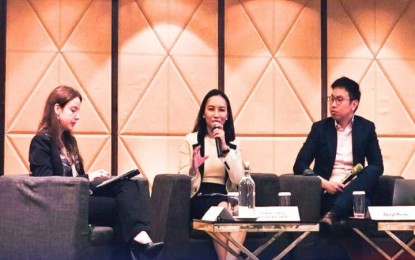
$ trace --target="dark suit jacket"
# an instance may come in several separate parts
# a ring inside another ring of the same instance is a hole
[[[334,118],[329,118],[316,122],[312,126],[311,130],[296,159],[293,169],[295,174],[299,175],[303,174],[303,171],[309,167],[313,160],[315,160],[314,169],[314,173],[328,180],[332,174],[337,148],[337,132],[335,126]],[[359,175],[368,174],[373,174],[379,176],[383,174],[383,161],[381,152],[378,141],[374,123],[359,116],[355,115],[352,129],[353,165],[361,163],[364,167],[366,158],[368,165]]]
[[[58,146],[54,143],[52,139],[48,134],[44,133],[39,133],[34,136],[31,142],[29,150],[29,156],[30,170],[33,176],[64,176],[63,164],[61,159]],[[80,176],[85,176],[85,171],[81,162],[81,170],[78,172]]]

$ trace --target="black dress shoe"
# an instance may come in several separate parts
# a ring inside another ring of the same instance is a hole
[[[140,256],[144,256],[146,258],[150,259],[154,259],[160,252],[164,244],[163,242],[159,242],[155,243],[152,242],[144,244],[138,242],[134,240],[132,243],[131,248],[131,252],[133,256],[134,259],[140,259]]]
[[[319,224],[320,229],[320,233],[325,234],[329,234],[332,230],[333,226],[333,222],[337,220],[337,214],[333,211],[328,211],[323,217],[320,221]]]

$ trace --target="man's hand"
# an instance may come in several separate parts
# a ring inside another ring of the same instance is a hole
[[[343,190],[345,186],[344,184],[331,181],[326,180],[322,178],[322,188],[327,191],[327,192],[331,194],[335,194],[343,191]]]

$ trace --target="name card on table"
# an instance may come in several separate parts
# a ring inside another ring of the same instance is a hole
[[[218,218],[224,220],[233,220],[233,216],[231,214],[226,208],[219,206],[213,206],[209,208],[209,209],[204,215],[202,218],[202,220],[207,221],[214,222],[218,221]]]
[[[260,222],[299,222],[300,220],[299,212],[297,206],[274,206],[272,207],[256,207],[255,210],[256,215],[258,216],[257,221]]]
[[[415,220],[415,206],[369,206],[368,208],[371,219],[376,220]]]

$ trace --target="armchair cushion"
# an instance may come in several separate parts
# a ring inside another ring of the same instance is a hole
[[[380,176],[377,184],[371,198],[371,201],[374,206],[392,206],[393,195],[394,193],[395,181],[399,179],[403,179],[403,177],[399,176],[381,175],[383,176]]]
[[[177,174],[160,174],[155,177],[153,184],[151,200],[152,210],[152,228],[155,241],[164,241],[165,244],[159,258],[162,259],[191,259],[196,256],[199,258],[203,255],[203,259],[211,259],[216,257],[212,242],[204,232],[194,232],[192,229],[192,223],[190,219],[190,199],[191,179],[189,176]],[[261,206],[265,206],[276,205],[279,188],[278,176],[274,174],[267,174],[253,173],[252,176],[256,184],[256,205]],[[255,235],[250,234],[246,244],[255,243],[257,239],[264,239],[265,234]]]

